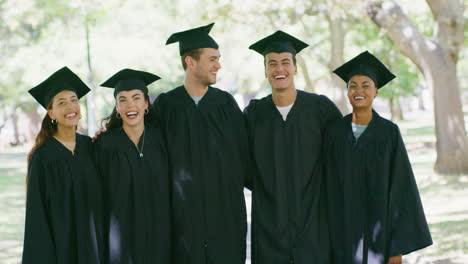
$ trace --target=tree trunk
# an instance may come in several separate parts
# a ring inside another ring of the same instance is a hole
[[[391,97],[390,99],[389,97],[389,102],[391,113],[391,119],[394,123],[395,122],[403,120],[403,113],[400,102],[399,97]]]
[[[91,91],[87,94],[86,100],[87,110],[87,134],[90,136],[94,136],[94,135],[96,131],[95,110],[94,103],[94,81],[91,60],[90,47],[89,21],[86,19],[85,23],[86,31],[87,62],[88,70],[88,83],[91,87]]]
[[[411,22],[398,5],[393,0],[374,0],[368,2],[367,9],[368,14],[371,18],[400,50],[415,63],[423,74],[428,86],[433,92],[436,139],[437,160],[434,168],[436,172],[443,174],[451,174],[468,173],[468,147],[457,74],[457,65],[459,51],[463,45],[463,37],[464,25],[462,0],[427,0],[433,14],[435,22],[434,38],[428,38],[421,34]]]
[[[306,86],[304,90],[308,92],[315,92],[315,88],[311,79],[308,73],[308,68],[306,63],[304,59],[298,57],[297,59],[303,74],[305,82],[306,82]]]
[[[16,146],[20,145],[20,137],[18,125],[18,120],[17,107],[12,108],[14,109],[11,114],[12,128],[13,126],[14,136],[14,141],[9,144],[12,146]]]
[[[42,118],[37,111],[37,109],[34,109],[25,113],[29,121],[28,133],[27,134],[27,141],[32,142],[34,142],[37,135],[39,131],[42,120]]]
[[[426,110],[426,105],[424,101],[423,94],[423,92],[424,88],[420,87],[421,88],[417,89],[418,105],[418,109],[422,111],[426,111],[427,109]]]
[[[331,87],[335,92],[335,96],[334,101],[336,105],[342,113],[344,115],[349,114],[350,110],[347,98],[346,85],[341,78],[336,75],[332,71],[344,63],[344,47],[345,35],[346,33],[343,29],[343,22],[341,18],[327,15],[327,19],[330,32],[331,55],[330,60],[328,67],[330,69],[331,79]]]

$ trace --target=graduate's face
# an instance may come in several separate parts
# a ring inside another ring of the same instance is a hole
[[[76,127],[81,117],[80,107],[76,93],[72,91],[67,90],[63,90],[54,96],[52,100],[52,108],[48,110],[49,117],[53,120],[56,120],[58,126],[69,127]]]
[[[374,99],[378,94],[378,90],[373,80],[367,76],[363,75],[354,75],[350,80],[348,84],[348,98],[350,103],[354,109],[363,108],[372,108],[372,104]]]
[[[274,89],[294,89],[294,76],[297,72],[297,68],[293,60],[293,56],[290,52],[277,53],[271,52],[265,55],[265,74],[273,90]]]
[[[145,98],[144,93],[140,90],[136,89],[134,90],[126,91],[122,91],[117,94],[116,99],[116,110],[120,115],[124,126],[136,126],[144,124],[145,109],[147,109],[149,105]]]
[[[199,60],[193,60],[190,66],[192,67],[195,77],[204,85],[208,86],[216,83],[217,77],[217,73],[221,67],[219,60],[221,56],[219,49],[209,48],[203,48],[201,52]]]

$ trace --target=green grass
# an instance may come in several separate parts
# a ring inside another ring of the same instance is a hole
[[[0,163],[3,167],[0,170],[0,243],[0,263],[5,264],[18,263],[20,259],[22,249],[24,226],[24,210],[25,180],[26,166],[25,161],[26,153],[2,153],[0,156]]]

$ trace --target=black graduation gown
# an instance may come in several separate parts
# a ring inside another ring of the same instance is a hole
[[[180,86],[166,93],[159,95],[154,104],[160,122],[164,128],[170,164],[172,191],[173,235],[174,243],[174,263],[211,263],[236,264],[245,263],[246,247],[246,230],[247,226],[245,202],[243,192],[244,184],[247,177],[246,161],[249,156],[247,136],[241,111],[231,94],[210,86],[197,106],[184,88]]]
[[[170,210],[167,154],[159,128],[145,127],[144,147],[142,136],[138,145],[141,151],[143,145],[143,157],[140,157],[136,147],[122,128],[111,129],[99,136],[95,143],[97,168],[104,182],[104,196],[106,212],[106,236],[108,247],[106,255],[110,264],[151,264],[156,263],[161,264],[170,263],[170,227],[171,223],[170,216]]]
[[[245,111],[251,147],[256,165],[257,174],[253,177],[252,212],[252,263],[256,264],[317,263],[328,263],[328,234],[322,178],[321,153],[322,137],[326,126],[329,122],[339,119],[342,115],[336,107],[327,97],[298,90],[296,100],[285,121],[275,106],[271,95],[259,100],[252,100]]]
[[[352,114],[348,115],[331,125],[327,131],[324,148],[324,156],[327,184],[331,240],[333,257],[333,262],[338,264],[345,263],[373,264],[386,263],[389,257],[408,253],[431,245],[432,241],[426,221],[415,180],[405,147],[397,125],[373,112],[372,121],[356,142],[351,128]]]
[[[22,264],[39,263],[62,264],[93,264],[102,263],[103,246],[102,225],[102,202],[100,189],[101,185],[93,161],[92,143],[89,137],[76,134],[75,155],[53,137],[33,152],[28,169],[28,177],[24,242]]]

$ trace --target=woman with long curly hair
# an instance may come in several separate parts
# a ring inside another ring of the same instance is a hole
[[[81,115],[79,99],[90,91],[85,83],[67,67],[63,67],[37,86],[28,91],[47,111],[35,144],[28,156],[27,192],[25,230],[22,263],[93,264],[102,263],[102,248],[103,244],[101,226],[102,203],[99,179],[94,165],[91,139],[76,132]]]
[[[160,130],[153,123],[155,113],[149,101],[147,86],[160,78],[150,73],[129,69],[125,69],[118,72],[100,86],[114,88],[115,107],[111,115],[105,119],[106,132],[102,133],[95,142],[96,160],[99,172],[103,179],[104,186],[106,239],[107,250],[106,255],[110,263],[120,264],[135,263],[144,264],[156,263],[161,264],[170,263],[170,218],[168,164],[165,146]]]

